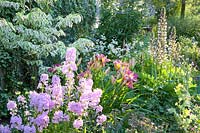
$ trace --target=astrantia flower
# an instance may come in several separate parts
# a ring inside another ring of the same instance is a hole
[[[24,133],[36,133],[36,129],[35,126],[31,125],[33,126],[26,125],[25,127],[24,125],[23,131],[24,129]]]
[[[38,129],[41,133],[43,129],[47,127],[49,123],[49,119],[48,112],[43,112],[42,114],[38,116],[35,120],[35,123],[38,128]]]
[[[79,115],[81,115],[83,112],[84,111],[81,103],[80,102],[76,102],[72,101],[73,102],[69,102],[68,105],[68,110]]]
[[[103,114],[99,116],[98,116],[96,120],[97,124],[98,125],[102,125],[104,121],[105,122],[107,119],[107,117]]]
[[[30,116],[31,115],[30,111],[26,110],[25,112],[24,110],[24,115],[26,116]]]
[[[12,116],[10,121],[11,127],[11,128],[15,128],[19,130],[21,130],[22,120],[23,119],[19,116]]]
[[[75,62],[76,58],[76,49],[72,47],[73,48],[68,48],[66,53],[66,57],[65,58],[67,62]]]
[[[73,123],[73,127],[78,129],[82,127],[83,125],[83,120],[79,119],[76,119]]]
[[[11,131],[8,125],[5,126],[1,125],[0,126],[0,133],[11,133]]]
[[[15,101],[10,101],[12,100],[8,101],[7,105],[7,109],[11,111],[12,110],[16,109],[17,107],[17,105]]]

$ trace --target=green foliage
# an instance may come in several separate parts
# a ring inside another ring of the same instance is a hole
[[[125,43],[122,48],[119,41],[112,39],[111,42],[104,36],[102,36],[98,39],[95,40],[96,44],[93,51],[94,53],[98,53],[98,54],[102,53],[108,56],[108,58],[113,59],[123,59],[128,60],[134,58],[132,57],[137,57],[148,48],[150,40],[150,34],[147,34],[143,36],[139,36],[138,34],[137,38],[134,38],[131,43]]]
[[[191,38],[194,37],[195,40],[200,41],[200,21],[199,17],[187,17],[183,19],[185,20],[180,20],[180,19],[176,17],[172,17],[171,19],[170,17],[168,21],[170,26],[174,26],[176,27],[177,35],[178,36],[183,36]]]
[[[104,35],[107,39],[108,42],[111,42],[112,40],[113,39],[117,41],[118,41],[120,46],[123,46],[123,44],[131,42],[136,35],[138,32],[139,34],[139,30],[142,24],[142,20],[140,12],[136,10],[134,10],[134,2],[132,3],[126,2],[124,3],[113,3],[114,6],[114,4],[117,6],[113,9],[109,9],[110,7],[109,5],[107,8],[106,4],[102,9],[101,22],[99,28],[98,27],[98,32],[100,35]]]
[[[192,39],[191,39],[181,36],[180,38],[179,36],[179,40],[178,38],[181,48],[180,46],[180,50],[182,54],[183,55],[185,60],[186,60],[190,63],[194,65],[192,66],[196,68],[199,70],[200,69],[199,65],[200,67],[200,48],[198,46],[198,42]]]
[[[68,26],[70,27],[73,23],[77,23],[81,20],[79,15],[75,14],[76,15],[70,15],[64,18],[59,18],[58,20],[54,19],[49,15],[47,15],[39,9],[36,9],[36,8],[31,10],[31,12],[25,15],[22,13],[17,13],[15,18],[15,22],[13,23],[8,22],[4,19],[1,20],[1,45],[2,45],[1,49],[6,52],[4,53],[2,57],[6,54],[10,54],[10,58],[17,59],[16,63],[20,65],[25,64],[31,67],[28,69],[32,69],[33,66],[38,67],[43,65],[43,60],[41,59],[44,59],[48,57],[54,57],[61,56],[58,58],[62,59],[64,56],[65,50],[65,46],[62,42],[58,41],[58,37],[65,35],[65,33],[58,27],[64,27]],[[1,67],[7,65],[12,66],[5,60]],[[8,69],[5,66],[4,69]]]
[[[70,0],[57,0],[52,11],[52,12],[54,15],[55,16],[65,16],[68,14],[73,13],[77,13],[82,15],[82,17],[83,21],[78,25],[75,25],[70,29],[65,30],[66,34],[67,33],[65,38],[62,38],[63,41],[67,43],[71,43],[80,38],[88,36],[91,36],[91,34],[94,22],[95,22],[95,14],[96,8],[95,1],[93,0],[84,0],[80,1]]]
[[[176,119],[181,128],[186,132],[194,132],[199,131],[200,127],[199,125],[200,119],[200,114],[199,109],[200,111],[200,106],[196,103],[194,97],[190,94],[189,89],[194,86],[187,86],[180,84],[179,84],[174,88],[176,93],[178,97],[178,101],[174,104],[177,106],[177,109],[173,108],[169,109],[170,112],[174,113]]]
[[[152,3],[155,7],[159,15],[160,11],[160,9],[164,7],[165,7],[167,12],[166,11],[167,16],[176,16],[178,15],[179,17],[181,5],[181,1],[179,0],[152,0]]]

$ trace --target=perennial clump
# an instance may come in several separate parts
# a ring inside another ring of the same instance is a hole
[[[62,123],[63,122],[71,122],[73,127],[68,127],[71,131],[74,127],[74,129],[79,130],[83,130],[86,126],[88,117],[93,116],[92,119],[97,119],[93,121],[96,126],[102,125],[107,120],[106,116],[102,114],[103,107],[99,104],[102,93],[102,89],[93,89],[93,81],[91,77],[84,77],[76,78],[75,70],[77,72],[76,57],[76,48],[68,48],[66,53],[66,57],[64,62],[60,65],[54,65],[54,67],[48,70],[49,73],[41,74],[37,89],[37,91],[30,91],[28,96],[26,97],[22,95],[18,96],[17,101],[18,102],[9,100],[7,104],[7,108],[12,116],[10,120],[10,125],[5,125],[7,126],[0,125],[1,132],[6,133],[16,130],[26,133],[30,133],[43,132],[45,128],[47,130],[49,125]],[[99,61],[100,57],[103,64],[108,61],[101,55],[98,59]],[[80,81],[76,82],[77,78]],[[78,83],[78,85],[75,84]]]

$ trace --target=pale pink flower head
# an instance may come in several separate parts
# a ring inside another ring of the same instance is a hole
[[[59,76],[55,75],[53,75],[52,80],[52,85],[59,85],[61,82],[61,80]]]
[[[24,96],[20,95],[17,97],[18,102],[25,103],[26,102],[26,98]]]
[[[49,78],[48,74],[41,74],[40,79],[40,81],[44,83],[47,82]]]
[[[107,119],[107,117],[103,114],[99,116],[98,116],[96,120],[97,124],[98,125],[102,125],[104,121],[105,122]]]
[[[80,85],[79,91],[83,93],[86,92],[91,92],[92,91],[93,81],[93,80],[89,78],[90,79],[82,78],[79,80],[79,87]]]
[[[15,110],[17,107],[17,105],[15,101],[13,101],[9,100],[7,104],[7,109],[11,111],[11,110]]]
[[[26,125],[25,127],[24,125],[23,131],[24,129],[24,133],[36,133],[36,129],[35,126],[31,125],[33,126]]]
[[[69,48],[68,48],[66,52],[66,59],[65,57],[66,61],[67,62],[75,62],[76,60],[76,49],[73,47]]]
[[[93,93],[93,97],[100,98],[102,95],[102,90],[98,88],[94,90]]]
[[[100,113],[99,112],[101,113],[103,109],[104,108],[100,105],[99,105],[95,107],[96,113]]]
[[[65,114],[63,114],[63,121],[69,121],[70,120],[69,115]]]
[[[82,104],[80,102],[76,102],[72,101],[73,102],[69,102],[68,105],[68,110],[72,112],[77,114],[78,115],[82,115],[82,114],[84,110]]]
[[[12,116],[10,120],[11,128],[15,128],[19,130],[21,130],[22,122],[22,118],[19,116]]]
[[[57,111],[54,113],[54,114],[53,118],[52,123],[58,123],[64,121],[64,116],[63,111],[59,111],[61,110]]]
[[[31,92],[29,96],[30,98],[30,106],[34,107],[38,112],[40,112],[50,110],[54,107],[54,103],[51,99],[51,96],[49,94],[45,93],[41,93]]]
[[[73,127],[77,129],[81,128],[83,125],[83,120],[81,119],[76,119],[73,123]]]
[[[11,131],[8,125],[5,126],[1,125],[0,126],[0,133],[11,133]]]
[[[35,123],[38,128],[38,129],[41,133],[43,129],[47,127],[48,127],[49,121],[49,119],[48,112],[43,112],[42,114],[38,116],[35,120]]]

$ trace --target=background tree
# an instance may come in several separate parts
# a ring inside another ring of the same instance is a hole
[[[0,101],[2,105],[6,103],[5,100],[10,96],[16,96],[12,94],[20,92],[24,93],[29,90],[34,89],[37,87],[38,76],[39,72],[47,68],[51,65],[56,63],[64,58],[66,47],[63,42],[59,41],[61,36],[65,36],[63,29],[65,29],[79,23],[83,18],[78,14],[71,14],[61,17],[62,16],[55,17],[50,14],[45,12],[51,11],[50,9],[54,2],[49,0],[43,1],[14,1],[1,1],[0,6],[0,10],[5,12],[1,14],[0,25],[0,62],[1,90]],[[6,115],[2,108],[5,106],[1,106],[1,115]],[[13,10],[14,7],[17,10]]]
[[[186,4],[186,0],[181,0],[181,18],[182,20],[185,16],[185,10]]]

